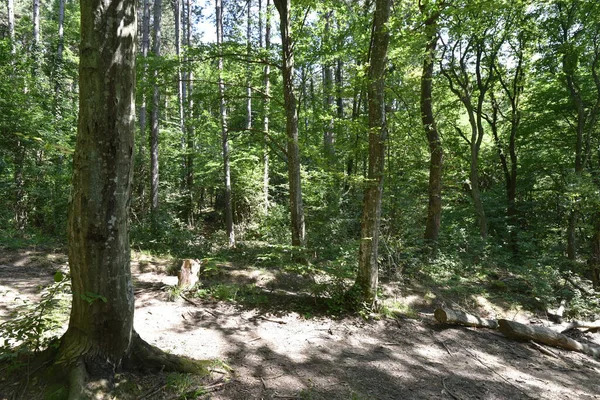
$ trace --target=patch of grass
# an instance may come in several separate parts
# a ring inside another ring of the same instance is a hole
[[[418,311],[406,304],[399,302],[394,301],[388,304],[385,303],[380,307],[379,312],[381,315],[392,318],[395,318],[399,316],[412,319],[418,319]]]

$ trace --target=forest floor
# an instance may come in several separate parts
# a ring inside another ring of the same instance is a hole
[[[222,282],[212,290],[229,291],[223,295],[231,299],[218,301],[210,295],[185,299],[172,289],[178,279],[166,273],[172,261],[136,254],[132,263],[136,297],[135,328],[142,338],[166,351],[199,359],[218,359],[230,367],[232,371],[216,366],[210,376],[199,379],[183,375],[163,373],[143,376],[124,374],[119,377],[118,399],[327,399],[600,399],[600,362],[582,354],[552,348],[546,355],[532,345],[507,339],[495,330],[440,326],[433,318],[434,307],[453,301],[437,298],[417,284],[385,285],[385,296],[409,310],[404,316],[350,316],[335,318],[319,312],[318,300],[301,291],[303,277],[276,270],[254,268],[225,262],[218,265],[220,272],[210,279]],[[66,269],[66,255],[45,251],[0,249],[0,323],[5,322],[24,299],[39,300],[41,288],[53,282],[53,276],[57,269]],[[469,310],[484,316],[505,317],[527,323],[552,324],[524,311],[506,310],[483,299],[475,299],[476,309]],[[43,397],[34,381],[12,381],[5,376],[0,365],[0,399]],[[600,343],[600,335],[587,333],[587,339]],[[235,301],[238,296],[245,299],[252,297],[254,302]],[[313,300],[315,307],[306,307]]]

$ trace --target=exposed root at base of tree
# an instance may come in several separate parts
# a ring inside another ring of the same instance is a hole
[[[188,373],[207,377],[210,373],[210,367],[214,365],[214,361],[208,360],[195,360],[184,356],[180,356],[167,353],[143,340],[138,334],[134,332],[130,352],[123,359],[121,365],[118,369],[100,357],[82,354],[67,364],[60,362],[60,350],[54,347],[40,353],[32,354],[22,357],[21,362],[26,365],[27,370],[25,374],[17,372],[14,379],[26,377],[28,384],[30,375],[35,375],[43,379],[46,385],[54,386],[58,385],[62,386],[60,398],[66,398],[68,390],[68,400],[77,400],[91,398],[104,398],[103,394],[110,394],[114,388],[115,376],[117,372],[147,373],[170,372]],[[26,382],[14,393],[16,398],[26,396],[25,392],[28,388]]]

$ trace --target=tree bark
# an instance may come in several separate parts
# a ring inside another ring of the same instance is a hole
[[[368,165],[368,172],[364,194],[361,224],[361,235],[359,251],[359,260],[358,272],[355,284],[359,291],[359,298],[367,304],[374,305],[377,298],[378,272],[378,245],[384,172],[386,142],[388,133],[387,129],[385,103],[385,72],[387,61],[387,50],[390,38],[390,34],[386,25],[389,19],[392,0],[376,0],[373,35],[371,43],[371,55],[368,77],[369,156]]]
[[[159,132],[160,88],[157,81],[159,76],[158,70],[155,68],[154,75],[153,97],[152,100],[150,153],[151,151],[151,209],[152,229],[156,232],[158,228],[159,192]],[[153,51],[156,58],[160,57],[161,45],[161,27],[162,5],[162,0],[154,0],[154,17],[153,26],[154,36]]]
[[[228,239],[228,243],[230,247],[235,246],[235,238],[233,222],[233,215],[231,195],[231,178],[229,158],[229,146],[227,122],[227,112],[225,98],[223,76],[223,58],[222,54],[223,36],[223,13],[221,0],[216,0],[216,39],[219,50],[218,67],[218,88],[220,103],[220,111],[222,142],[222,152],[224,168],[225,202],[225,211],[226,227]]]
[[[290,12],[291,0],[274,0],[274,4],[278,10],[280,17],[280,26],[282,42],[283,81],[285,110],[286,114],[287,154],[291,220],[292,246],[304,246],[306,241],[303,203],[301,187],[300,161],[298,139],[298,118],[296,100],[293,87],[294,77],[294,54],[290,30],[291,30]]]
[[[425,24],[425,32],[427,40],[421,80],[421,87],[420,104],[422,121],[428,142],[430,153],[428,194],[429,198],[426,224],[425,228],[424,239],[432,244],[432,249],[435,249],[439,234],[441,222],[442,202],[442,180],[443,150],[434,116],[432,104],[433,72],[437,42],[437,20],[439,13],[426,10],[427,3],[422,3],[420,12],[426,17]]]

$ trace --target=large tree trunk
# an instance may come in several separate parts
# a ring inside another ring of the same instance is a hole
[[[224,167],[225,203],[225,211],[226,227],[228,239],[228,243],[231,247],[235,246],[235,238],[233,222],[233,215],[231,195],[231,178],[229,158],[229,147],[227,123],[227,114],[224,89],[224,84],[222,76],[223,70],[223,59],[222,55],[223,35],[223,13],[221,0],[216,0],[216,35],[217,45],[219,49],[218,68],[219,75],[218,78],[218,89],[220,101],[220,113],[222,141],[222,152]]]
[[[151,124],[151,142],[150,146],[151,156],[151,209],[152,227],[155,232],[158,228],[159,190],[159,120],[160,98],[160,88],[157,81],[159,74],[157,68],[154,72],[154,82],[152,103]],[[154,0],[154,19],[153,24],[154,36],[153,51],[155,57],[160,57],[161,35],[162,0]]]
[[[387,129],[385,103],[385,81],[384,77],[387,60],[387,50],[390,38],[390,34],[386,25],[390,16],[391,0],[376,0],[373,35],[371,43],[371,60],[368,73],[369,160],[361,223],[361,235],[359,253],[359,265],[355,286],[359,289],[360,299],[366,303],[372,305],[376,302],[378,279],[378,245],[384,172],[385,150],[385,144],[387,140]]]
[[[202,364],[168,355],[144,342],[133,330],[134,297],[130,266],[129,227],[128,218],[131,196],[135,122],[135,67],[136,13],[134,0],[109,0],[102,2],[81,2],[81,51],[79,71],[80,90],[78,132],[74,158],[73,188],[68,221],[69,259],[73,296],[68,330],[62,337],[55,361],[62,372],[69,375],[71,382],[69,399],[87,398],[84,389],[86,377],[106,379],[110,384],[117,368],[124,366],[132,368],[200,371]]]
[[[300,163],[298,139],[298,120],[296,100],[293,87],[294,75],[294,54],[290,32],[291,28],[290,13],[290,0],[274,0],[274,3],[277,8],[280,15],[280,26],[282,42],[283,83],[284,91],[284,100],[286,115],[287,153],[289,188],[291,215],[291,220],[292,246],[304,246],[306,241],[304,215],[301,185]]]
[[[135,123],[135,57],[136,21],[134,0],[113,0],[108,3],[81,2],[81,57],[79,71],[80,92],[78,132],[74,161],[73,189],[68,221],[69,257],[73,293],[71,314],[68,329],[62,340],[59,361],[71,364],[81,357],[90,372],[106,369],[110,372],[120,365],[130,348],[133,335],[134,296],[130,270],[129,226],[128,219],[132,178],[132,160]]]
[[[421,11],[427,19],[425,21],[425,32],[427,39],[423,64],[423,71],[421,79],[421,87],[420,104],[422,121],[428,141],[430,153],[429,180],[428,193],[429,197],[427,217],[424,236],[424,239],[432,244],[434,249],[439,235],[441,221],[442,203],[441,188],[442,190],[442,177],[443,151],[434,116],[432,104],[433,71],[435,59],[435,52],[437,44],[437,23],[438,13],[425,10],[427,3],[423,3]]]

